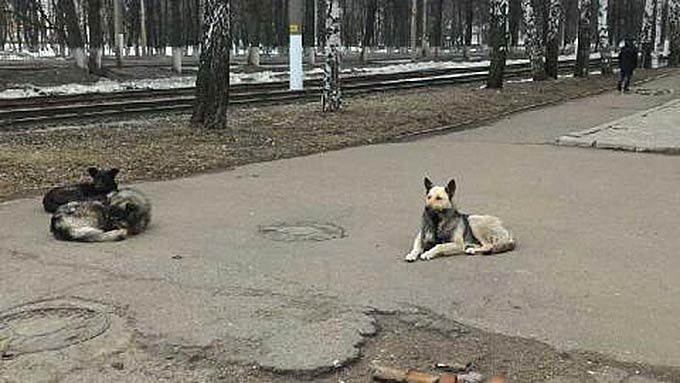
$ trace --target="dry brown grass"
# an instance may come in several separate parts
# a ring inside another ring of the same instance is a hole
[[[353,146],[394,140],[443,126],[458,126],[480,123],[528,107],[586,96],[612,89],[616,81],[610,77],[594,76],[588,79],[567,79],[537,83],[508,84],[502,92],[480,89],[478,85],[456,86],[377,94],[348,99],[343,110],[333,114],[321,114],[318,103],[314,103],[235,109],[231,112],[231,131],[204,131],[188,126],[188,116],[178,115],[137,117],[124,120],[65,126],[40,126],[46,130],[0,134],[0,201],[24,195],[31,195],[55,185],[84,179],[87,166],[116,167],[121,169],[121,181],[130,181],[167,179],[255,162],[303,155]],[[657,76],[667,70],[640,71],[636,78]]]

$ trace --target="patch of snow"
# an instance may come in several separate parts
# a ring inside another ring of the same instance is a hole
[[[193,87],[195,83],[195,75],[169,78],[132,80],[126,81],[115,81],[107,79],[102,79],[92,84],[69,84],[46,87],[38,87],[31,84],[24,84],[15,86],[0,93],[0,99],[11,99],[51,95],[65,95],[95,93],[107,93],[141,89],[152,89],[156,90],[186,88]],[[405,62],[377,67],[349,68],[341,71],[346,76],[363,76],[379,74],[394,74],[433,70],[438,70],[462,68],[473,68],[484,67],[490,64],[488,60],[472,62],[449,62],[441,61],[415,62]],[[284,81],[288,78],[287,72],[262,71],[250,73],[230,73],[230,84],[259,83],[266,83]],[[304,78],[308,80],[321,78],[323,74],[323,68],[315,68],[306,72]],[[527,59],[507,60],[507,64],[528,63]],[[574,59],[576,55],[560,56],[560,60]],[[590,58],[599,58],[599,53],[593,53]]]
[[[532,82],[534,81],[533,78],[527,78],[523,79],[511,79],[506,81],[506,83],[510,84],[517,83],[523,83]]]

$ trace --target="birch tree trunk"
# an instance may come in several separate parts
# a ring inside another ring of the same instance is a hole
[[[341,45],[340,16],[341,17],[339,4],[339,0],[326,0],[326,35],[325,39],[326,49],[326,60],[324,70],[322,102],[322,108],[324,112],[329,111],[336,111],[340,109],[342,101],[340,83],[340,57],[338,49]]]
[[[669,16],[668,14],[669,26],[670,53],[669,60],[669,66],[678,67],[680,66],[680,0],[670,0],[669,5]]]
[[[487,84],[487,88],[494,89],[501,89],[503,86],[504,73],[507,55],[507,43],[509,31],[508,14],[508,0],[490,0],[490,35],[492,51],[491,56],[491,60]]]
[[[559,47],[561,38],[560,29],[563,16],[561,0],[548,0],[548,14],[546,40],[546,75],[557,80],[559,68],[558,62],[559,58]]]
[[[546,79],[544,48],[542,42],[542,33],[539,32],[539,26],[543,25],[540,15],[536,10],[534,6],[533,0],[522,0],[522,6],[524,13],[524,19],[526,34],[525,47],[530,60],[532,76],[535,81],[541,81]]]
[[[592,15],[592,0],[579,0],[579,16],[578,41],[576,65],[574,75],[577,77],[587,77],[589,74],[590,48],[590,37],[592,33],[591,25]]]
[[[229,95],[229,70],[231,39],[231,27],[230,0],[206,0],[204,8],[204,19],[201,55],[199,63],[199,69],[196,82],[196,99],[191,122],[197,126],[210,129],[227,129],[227,111]]]
[[[652,67],[652,56],[654,40],[653,39],[654,30],[656,27],[656,20],[654,19],[655,11],[655,0],[645,0],[645,5],[643,19],[643,24],[640,37],[642,58],[641,67],[648,69]]]
[[[610,43],[608,19],[609,5],[609,0],[599,0],[598,27],[599,48],[601,57],[601,69],[602,75],[610,75],[613,73],[612,64],[612,52]]]

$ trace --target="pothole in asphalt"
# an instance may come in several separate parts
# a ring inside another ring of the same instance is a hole
[[[283,223],[259,227],[259,233],[266,238],[274,241],[291,242],[301,242],[305,241],[316,242],[324,241],[342,238],[346,236],[345,230],[340,226],[330,223],[306,222],[298,223]]]
[[[637,88],[634,93],[647,96],[661,96],[671,94],[674,92],[672,89],[660,89],[641,88]]]
[[[59,299],[23,305],[0,314],[0,355],[4,358],[9,358],[23,354],[59,350],[91,340],[105,333],[110,327],[110,318],[108,314],[91,307],[85,307],[73,301]]]

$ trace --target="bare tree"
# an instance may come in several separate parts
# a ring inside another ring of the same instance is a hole
[[[305,55],[307,58],[309,64],[314,65],[316,62],[316,54],[317,22],[317,13],[318,9],[317,4],[317,0],[305,0],[305,20],[303,24],[303,45],[305,49]]]
[[[113,0],[113,4],[114,18],[113,23],[115,48],[117,61],[117,66],[121,68],[123,64],[124,46],[124,42],[123,11],[123,7],[122,0]]]
[[[656,14],[655,9],[656,0],[645,0],[645,5],[643,19],[643,24],[640,37],[642,58],[641,67],[646,68],[652,68],[652,56],[654,41],[653,37],[656,26],[656,19],[654,18]]]
[[[548,7],[547,12],[546,45],[546,76],[553,78],[558,78],[559,62],[560,28],[563,16],[561,0],[548,0],[547,5]]]
[[[422,27],[421,32],[422,30],[421,43],[421,53],[422,57],[428,57],[430,53],[429,45],[428,26],[428,0],[422,0]]]
[[[375,42],[375,29],[376,19],[378,8],[378,0],[368,0],[368,3],[366,11],[364,32],[360,57],[361,62],[366,63],[368,60],[368,54],[371,47]]]
[[[612,66],[612,51],[610,43],[609,26],[608,18],[609,10],[609,0],[599,0],[598,27],[599,49],[601,57],[601,69],[602,75],[610,75],[613,73]]]
[[[410,11],[411,23],[410,35],[411,43],[411,56],[414,61],[418,58],[417,45],[417,0],[412,0],[411,3],[411,13]]]
[[[182,73],[182,64],[184,40],[184,32],[182,26],[183,21],[180,1],[176,0],[171,1],[171,12],[172,24],[171,35],[172,57],[172,67],[174,72],[180,74]]]
[[[661,50],[664,50],[668,35],[669,23],[668,24],[669,8],[669,0],[661,0],[662,3],[661,8],[661,18],[659,36]]]
[[[139,6],[140,22],[140,39],[139,43],[142,49],[142,54],[145,55],[147,54],[147,49],[148,43],[147,38],[148,38],[147,34],[146,21],[146,11],[145,0],[140,0]]]
[[[523,15],[522,14],[523,8],[522,4],[523,0],[509,0],[509,20],[510,42],[510,47],[516,47],[519,45],[520,27],[522,20]]]
[[[532,76],[535,81],[545,80],[546,76],[545,67],[545,60],[543,43],[542,38],[543,33],[539,32],[539,27],[543,25],[543,21],[540,16],[540,12],[536,12],[533,0],[522,0],[522,6],[524,13],[524,19],[526,34],[525,46],[530,60]]]
[[[433,16],[433,26],[431,40],[433,48],[433,53],[435,57],[439,56],[439,52],[442,46],[442,34],[444,20],[443,16],[444,10],[444,0],[433,0],[434,7]]]
[[[474,17],[474,0],[462,0],[465,2],[464,7],[465,7],[464,11],[465,15],[465,27],[464,46],[472,46],[472,40]]]
[[[88,0],[88,15],[90,48],[89,57],[89,65],[90,71],[95,71],[101,69],[102,65],[102,40],[103,40],[101,15],[102,7],[102,0]]]
[[[227,128],[227,111],[229,95],[229,71],[231,40],[231,16],[229,0],[206,0],[204,8],[204,19],[202,47],[196,84],[196,99],[192,119],[192,123],[198,126],[210,129],[222,129]]]
[[[669,26],[670,54],[669,61],[669,65],[675,67],[680,66],[680,0],[670,0],[668,13]]]
[[[590,50],[592,30],[591,26],[592,22],[592,11],[593,5],[592,0],[579,0],[579,16],[578,41],[576,65],[574,75],[577,77],[587,77],[589,73]]]
[[[490,36],[492,49],[488,80],[487,81],[487,87],[493,89],[500,89],[503,87],[504,73],[507,55],[508,31],[509,27],[508,18],[508,0],[490,0]]]
[[[256,67],[260,67],[260,24],[259,20],[260,16],[261,6],[258,1],[246,1],[244,5],[246,18],[245,25],[247,32],[246,38],[248,46],[247,61],[248,65]]]
[[[80,20],[76,9],[74,0],[60,0],[60,7],[64,14],[64,19],[66,24],[67,34],[67,45],[75,61],[75,65],[79,68],[83,69],[87,69],[87,65],[84,47],[83,35],[80,26]]]

